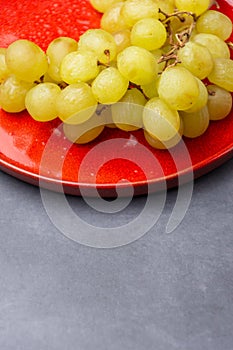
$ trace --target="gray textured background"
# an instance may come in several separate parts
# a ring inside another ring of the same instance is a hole
[[[190,207],[181,225],[170,235],[162,233],[171,212],[177,193],[175,189],[168,193],[166,206],[158,223],[146,236],[128,246],[109,250],[99,250],[82,246],[67,239],[52,225],[43,207],[38,188],[31,186],[0,172],[0,223],[0,350],[165,350],[233,350],[233,159],[220,168],[196,181]],[[72,205],[87,221],[92,214],[92,221],[101,225],[111,223],[111,217],[91,211],[81,198],[71,198]],[[135,216],[141,209],[145,201],[144,197],[134,199],[129,208],[114,218],[121,223]]]

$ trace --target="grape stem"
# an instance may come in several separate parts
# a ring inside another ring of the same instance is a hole
[[[186,44],[189,40],[194,28],[196,24],[197,18],[195,14],[191,12],[183,11],[176,11],[172,14],[168,14],[163,11],[159,8],[159,12],[163,14],[165,18],[162,22],[166,27],[168,34],[169,39],[169,43],[172,47],[170,51],[167,53],[162,55],[158,62],[159,63],[165,62],[165,66],[163,70],[167,69],[166,68],[175,66],[179,63],[181,63],[177,55],[178,50],[185,46]],[[186,28],[182,31],[175,34],[173,32],[171,25],[170,26],[171,21],[170,21],[172,17],[177,17],[181,23],[185,22],[185,18],[183,16],[185,15],[193,17],[193,20],[190,26]]]
[[[58,86],[62,89],[63,89],[68,86],[68,84],[62,81],[63,82],[58,83]]]
[[[110,52],[107,48],[104,52],[105,56],[106,54],[107,59],[107,63],[105,63],[98,61],[98,65],[101,66],[106,67],[106,68],[110,67]]]
[[[230,40],[230,42],[227,42],[228,47],[232,50],[233,50],[233,44]]]
[[[144,96],[146,99],[147,101],[148,99],[148,98],[145,94],[143,90],[140,85],[135,84],[131,82],[129,84],[129,90],[133,88],[135,88],[139,90]]]
[[[101,116],[101,115],[105,110],[109,109],[109,106],[108,105],[104,105],[99,108],[97,108],[96,113],[96,115]]]
[[[194,12],[184,11],[176,11],[170,14],[167,14],[167,13],[163,11],[159,8],[159,13],[163,14],[165,17],[165,19],[160,21],[162,21],[162,23],[167,24],[165,23],[169,22],[172,17],[176,17],[182,22],[186,21],[184,20],[186,19],[182,16],[185,15],[192,16],[195,22],[196,22],[197,18],[196,14],[192,13]]]
[[[161,57],[158,61],[158,63],[166,62],[164,69],[165,70],[166,68],[175,66],[179,63],[181,63],[182,62],[178,59],[177,52],[178,47],[174,47],[170,52],[166,54],[161,56]],[[170,64],[171,60],[175,61],[172,64],[171,62]]]
[[[214,1],[213,4],[214,5],[215,5],[217,9],[220,9],[220,5],[219,5],[218,1]]]
[[[216,92],[211,90],[209,90],[208,93],[210,96],[215,96],[216,94]]]
[[[35,84],[39,84],[44,82],[44,76],[45,75],[41,76],[39,80],[34,81]]]

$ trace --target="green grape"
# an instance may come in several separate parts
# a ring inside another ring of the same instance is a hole
[[[109,8],[103,15],[101,19],[101,23],[100,25],[102,29],[108,32],[113,33],[127,29],[129,27],[126,23],[121,13],[122,5],[123,7],[124,2],[118,2]]]
[[[174,137],[169,140],[165,141],[161,141],[157,138],[151,135],[145,130],[144,131],[144,135],[145,139],[150,146],[156,149],[163,150],[170,149],[174,147],[181,141],[182,137],[178,132]]]
[[[159,80],[161,78],[158,78],[158,79],[153,81],[149,84],[145,85],[141,85],[141,88],[145,96],[150,99],[154,97],[158,97],[158,90]]]
[[[126,0],[122,8],[121,12],[127,24],[131,27],[137,22],[142,19],[145,18],[153,18],[158,19],[159,14],[158,11],[158,6],[156,2],[156,0]]]
[[[60,66],[63,59],[66,55],[77,50],[78,46],[78,45],[77,41],[71,38],[67,37],[59,37],[50,42],[50,43],[46,51],[49,60],[49,64],[48,73],[53,80],[57,82],[63,81],[60,75]]]
[[[200,79],[204,79],[209,75],[212,70],[214,65],[212,56],[207,48],[197,43],[189,41],[183,48],[181,48],[178,52],[178,57],[181,62],[181,65],[186,68],[194,75]]]
[[[115,41],[112,35],[106,31],[102,29],[89,29],[83,34],[81,36],[79,40],[78,46],[79,50],[89,51],[93,51],[96,55],[98,58],[99,62],[104,64],[108,64],[115,58],[117,50]]]
[[[176,136],[177,133],[180,127],[180,118],[178,113],[176,110],[172,110],[164,101],[157,97],[155,97],[148,101],[145,106],[143,113],[143,122],[145,130],[151,135],[155,137],[161,141],[167,141]]]
[[[129,46],[120,53],[118,54],[117,59],[117,64],[118,68],[122,75],[126,77],[130,81],[135,84],[140,85],[145,85],[150,83],[157,78],[158,74],[158,65],[155,58],[152,53],[143,48],[135,46]]]
[[[224,58],[230,58],[230,51],[228,45],[221,39],[217,36],[212,34],[198,33],[200,34],[195,35],[192,40],[195,42],[200,44],[206,47],[210,52],[214,59],[215,58],[221,57]]]
[[[167,37],[167,34],[165,26],[158,20],[153,18],[145,18],[141,20],[135,23],[136,24],[132,27],[131,34],[131,41],[132,45],[139,46],[144,48],[150,51],[158,49],[162,47],[166,41]]]
[[[90,121],[91,126],[97,127],[96,126],[102,125],[110,127],[113,127],[113,123],[112,119],[111,110],[111,105],[106,105],[98,104],[97,110]],[[117,127],[115,126],[114,126],[115,129]],[[94,124],[93,122],[94,120]]]
[[[197,102],[199,94],[199,89],[198,84],[196,79],[186,68],[179,66],[169,67],[162,73],[159,81],[158,90],[159,97],[165,101],[172,109],[179,110],[186,110],[190,108]]]
[[[0,85],[0,107],[7,112],[14,113],[20,112],[24,110],[25,108],[25,99],[27,92],[35,85],[32,83],[23,81],[12,75],[11,75],[1,84]]]
[[[157,5],[159,9],[160,9],[167,14],[170,14],[174,12],[175,11],[175,7],[174,0],[156,0]],[[164,18],[165,20],[165,16],[161,13],[159,13],[159,19],[163,20]]]
[[[52,120],[57,117],[56,100],[61,91],[58,85],[51,83],[41,83],[29,90],[26,96],[25,101],[25,105],[27,110],[32,117],[34,119],[38,121],[44,122]]]
[[[106,124],[105,126],[111,129],[117,128],[117,126],[113,123],[108,123],[110,124]]]
[[[123,1],[121,0],[90,0],[91,5],[98,11],[102,13],[104,13],[113,5],[117,3]]]
[[[173,35],[173,39],[175,39],[175,34],[183,31],[188,28],[189,28],[193,25],[195,28],[194,23],[194,17],[189,14],[185,14],[185,13],[180,17],[175,16],[171,18],[170,23],[171,32]]]
[[[164,61],[163,63],[163,61],[159,63],[158,63],[161,58],[163,54],[163,53],[162,49],[157,49],[150,52],[154,55],[154,56],[156,60],[156,61],[158,64],[158,73],[161,74],[165,68],[166,62]]]
[[[52,78],[48,73],[49,72],[46,72],[43,77],[42,82],[46,82],[53,83],[57,84],[58,82],[53,79]]]
[[[27,40],[20,39],[16,41],[9,45],[6,51],[6,63],[8,67],[12,74],[13,74],[18,78],[25,81],[32,82],[40,79],[44,75],[48,68],[47,58],[45,54],[41,48],[34,43]]]
[[[198,83],[199,91],[199,95],[197,100],[195,104],[190,108],[186,110],[185,109],[185,113],[192,113],[196,112],[200,110],[207,105],[208,97],[208,93],[207,89],[205,85],[200,79],[196,78],[196,79]]]
[[[209,125],[209,112],[207,106],[204,107],[204,108],[197,112],[191,113],[180,112],[181,117],[182,117],[184,129],[183,131],[183,135],[189,138],[195,138],[202,135],[207,129]]]
[[[99,127],[95,127],[90,130],[86,132],[81,136],[76,139],[73,143],[82,144],[86,144],[91,142],[97,138],[102,132],[104,128],[104,126],[97,126]],[[80,125],[82,125],[83,124],[75,125],[64,124],[64,126],[63,128],[65,136],[71,141],[72,141],[75,136],[75,132],[78,133],[80,132]]]
[[[208,78],[210,82],[219,86],[231,92],[233,92],[233,61],[229,59],[221,58],[217,58],[215,59],[214,60],[214,67],[211,73],[209,74]]]
[[[189,40],[192,41],[193,41],[193,38],[198,34],[199,34],[196,28],[195,27],[192,31],[192,34],[191,32]]]
[[[166,141],[161,141],[153,135],[149,134],[145,129],[144,132],[144,136],[149,145],[153,147],[154,148],[162,150],[167,149],[174,147],[181,141],[183,133],[183,122],[181,117],[180,120],[180,127],[177,133],[170,139]]]
[[[84,122],[88,120],[94,113],[97,107],[97,102],[93,94],[90,86],[83,82],[79,82],[81,83],[72,84],[63,89],[56,99],[56,105],[58,117],[63,121],[69,124],[79,124]]]
[[[208,0],[175,0],[175,4],[176,8],[180,11],[188,11],[194,13],[198,16],[205,12],[209,8],[210,4],[210,1]]]
[[[127,47],[129,47],[131,45],[131,41],[130,38],[131,34],[130,30],[126,29],[127,30],[124,30],[114,33],[113,36],[116,43],[117,50],[117,54],[122,51]]]
[[[110,104],[114,103],[118,101],[123,97],[126,92],[128,88],[129,82],[115,67],[110,67],[103,70],[95,79],[92,84],[92,90],[93,94],[98,102],[104,104]]]
[[[230,92],[218,86],[214,85],[209,85],[208,84],[207,89],[209,93],[207,107],[208,107],[210,120],[220,120],[226,117],[230,112],[232,108],[232,96]]]
[[[200,16],[197,21],[196,26],[198,32],[202,33],[213,34],[217,36],[224,41],[229,38],[232,32],[232,23],[229,17],[218,11],[210,10]]]
[[[103,120],[104,125],[109,128],[117,128],[117,127],[114,123],[112,117],[112,113],[111,106],[113,105],[105,105],[99,104],[96,111],[96,115],[98,115],[101,120]]]
[[[94,53],[90,51],[75,51],[66,55],[62,61],[60,68],[60,75],[63,81],[69,84],[71,84],[82,81],[87,82],[93,79],[97,76],[99,72],[98,59]]]
[[[116,62],[115,60],[111,62],[109,67],[112,67],[117,69],[117,60]],[[106,66],[102,66],[102,67],[101,71],[106,69],[107,67]]]
[[[111,108],[112,115],[112,119],[115,125],[120,129],[126,131],[131,131],[136,130],[142,128],[143,124],[142,120],[143,108],[146,103],[146,100],[143,94],[137,89],[133,87],[133,89],[128,90],[121,100],[117,103],[112,105]]]
[[[72,125],[64,123],[63,126],[63,130],[66,137],[69,140],[73,143],[81,144],[85,144],[90,142],[94,140],[101,134],[104,129],[104,124],[101,124],[99,114],[98,116],[95,112],[92,117],[85,122],[77,125]]]
[[[10,74],[10,72],[6,64],[5,58],[6,50],[5,48],[0,48],[0,85]]]

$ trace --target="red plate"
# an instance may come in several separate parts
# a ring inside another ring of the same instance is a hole
[[[149,183],[155,191],[166,181],[168,188],[176,186],[178,181],[185,181],[193,175],[198,177],[212,170],[233,156],[233,112],[224,121],[212,122],[206,133],[202,136],[193,140],[185,139],[185,146],[181,144],[174,148],[172,152],[155,150],[148,146],[144,139],[142,131],[127,133],[114,129],[105,128],[104,132],[96,141],[84,146],[70,144],[64,137],[59,127],[59,120],[45,123],[36,122],[25,112],[14,114],[8,114],[0,109],[0,168],[14,176],[30,183],[43,186],[55,190],[60,190],[61,183],[66,193],[80,195],[80,190],[85,189],[87,194],[96,196],[96,188],[105,196],[114,196],[116,184],[124,178],[128,181],[120,185],[123,190],[122,195],[127,195],[131,184],[134,188],[136,194],[146,194]],[[85,30],[99,26],[100,16],[91,6],[87,0],[27,0],[10,0],[0,2],[0,47],[6,47],[15,40],[21,38],[26,38],[35,42],[45,49],[51,40],[59,36],[69,36],[77,39]],[[223,1],[219,0],[220,10],[233,19],[233,0]],[[49,139],[49,152],[46,152],[46,166],[40,167],[42,154]],[[87,154],[90,160],[83,161]],[[189,161],[188,152],[192,162]]]

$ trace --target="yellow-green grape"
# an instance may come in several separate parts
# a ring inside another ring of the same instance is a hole
[[[210,11],[207,11],[198,18],[196,25],[198,32],[203,33],[213,34],[225,41],[225,40],[229,38],[232,32],[232,23],[229,17],[218,11],[212,10],[208,10]]]
[[[95,115],[99,116],[98,117],[98,123],[100,120],[99,118],[101,118],[101,120],[105,126],[109,128],[117,128],[117,127],[113,122],[112,118],[112,114],[111,107],[113,105],[106,105],[98,104],[97,109]]]
[[[58,82],[53,79],[48,73],[49,72],[46,72],[43,77],[42,82],[46,82],[53,83],[57,84]]]
[[[4,81],[0,86],[0,107],[7,112],[14,113],[20,112],[24,110],[25,108],[25,98],[27,93],[34,85],[33,83],[27,82],[20,80],[14,76],[12,75],[5,79]]]
[[[131,131],[136,130],[142,128],[143,124],[142,120],[143,108],[146,103],[146,100],[143,94],[137,89],[133,87],[133,89],[128,90],[121,100],[117,103],[112,105],[111,108],[112,115],[112,119],[115,125],[120,129],[126,131]]]
[[[81,136],[77,138],[74,142],[74,143],[79,144],[86,144],[91,142],[97,138],[102,132],[104,128],[104,126],[97,126],[99,127],[95,127],[90,130],[86,132]],[[76,133],[77,131],[82,124],[78,125],[74,125],[64,124],[64,128],[63,126],[65,136],[71,141],[75,135],[75,131]]]
[[[165,149],[169,149],[176,146],[181,140],[182,139],[183,131],[183,122],[181,117],[180,119],[180,127],[178,131],[175,136],[174,136],[170,139],[166,141],[161,141],[157,138],[148,133],[145,129],[144,132],[144,136],[149,145],[156,149],[164,150]]]
[[[96,55],[100,63],[107,64],[113,60],[115,58],[117,50],[115,41],[112,35],[106,31],[102,29],[89,29],[83,34],[81,36],[79,40],[78,45],[79,50],[89,51],[93,51]]]
[[[77,125],[72,125],[64,123],[63,125],[63,129],[64,133],[68,140],[69,140],[73,143],[81,144],[85,144],[90,142],[94,140],[101,134],[104,129],[104,124],[100,123],[100,117],[95,113],[92,117],[85,122]]]
[[[107,68],[112,67],[117,69],[117,61],[115,60],[111,62],[109,67],[103,66],[102,67],[101,71],[106,69]]]
[[[205,85],[200,79],[196,78],[196,79],[198,83],[199,91],[199,95],[197,100],[195,104],[190,108],[186,110],[185,109],[185,113],[192,113],[196,112],[200,110],[207,105],[208,97],[208,91]]]
[[[195,42],[190,41],[182,48],[178,51],[178,57],[181,62],[181,66],[185,67],[186,68],[194,75],[200,79],[204,79],[209,75],[212,70],[214,65],[212,56],[207,48]]]
[[[176,8],[180,11],[188,11],[194,13],[198,16],[205,12],[209,8],[210,2],[209,0],[175,0],[175,4]]]
[[[207,108],[208,106],[210,120],[220,120],[226,117],[230,112],[232,108],[232,96],[230,92],[218,86],[214,85],[209,85],[208,84],[207,89],[209,93],[208,98]]]
[[[170,23],[171,33],[173,33],[173,37],[175,40],[175,34],[181,32],[186,29],[191,27],[194,23],[194,19],[192,15],[184,13],[181,17],[177,17],[177,16],[172,17]]]
[[[135,23],[131,31],[131,41],[132,45],[139,46],[144,48],[150,51],[158,49],[162,47],[166,41],[167,37],[167,34],[165,26],[158,20],[153,18],[145,18]]]
[[[233,92],[233,61],[229,59],[221,58],[217,58],[215,59],[214,60],[214,67],[211,73],[209,74],[208,78],[210,82],[219,86],[231,92]]]
[[[183,122],[183,127],[184,127],[183,131],[183,135],[189,138],[195,138],[202,135],[207,129],[209,125],[209,112],[207,106],[204,107],[204,108],[197,112],[191,113],[189,114],[184,112],[180,112]]]
[[[107,31],[111,33],[114,33],[128,28],[129,27],[126,23],[121,13],[121,9],[124,3],[125,2],[118,2],[110,7],[102,16],[100,25],[102,29]]]
[[[130,30],[126,29],[127,30],[124,30],[114,33],[113,36],[116,43],[117,50],[117,54],[122,51],[126,48],[130,46],[131,45],[131,41],[130,38],[131,34]]]
[[[193,41],[193,38],[198,34],[199,34],[196,28],[196,27],[192,30],[189,40],[192,41]]]
[[[127,24],[131,27],[137,22],[142,19],[145,18],[154,18],[158,19],[159,14],[158,10],[158,6],[156,2],[156,0],[126,0],[122,8],[121,12]]]
[[[170,149],[174,147],[179,143],[182,138],[182,136],[178,133],[172,138],[169,140],[161,142],[163,141],[161,141],[157,138],[151,135],[145,130],[144,131],[144,135],[145,139],[150,146],[156,149],[163,150],[165,150]]]
[[[153,81],[149,84],[145,85],[141,85],[141,88],[145,96],[149,99],[150,99],[154,97],[158,97],[158,90],[159,80],[161,78],[158,78],[158,79]]]
[[[90,0],[90,2],[93,7],[94,8],[98,11],[102,13],[106,12],[111,6],[117,3],[123,1],[121,0]]]
[[[170,52],[172,50],[173,46],[167,43],[160,49],[162,53],[161,57],[163,54],[166,54]],[[153,51],[152,52],[153,54]]]
[[[104,104],[110,104],[114,103],[118,101],[123,97],[126,92],[128,88],[129,82],[115,67],[110,67],[103,70],[96,78],[92,84],[92,90],[93,94],[98,102]]]
[[[62,61],[65,56],[71,52],[76,51],[78,47],[78,45],[77,41],[71,38],[67,37],[59,37],[50,42],[50,43],[46,51],[49,61],[48,75],[55,81],[58,82],[62,81],[62,79],[60,75],[60,66]]]
[[[156,61],[158,64],[158,73],[161,74],[165,68],[166,62],[164,61],[163,63],[163,61],[159,63],[158,63],[161,58],[163,54],[163,53],[162,49],[157,49],[150,52],[154,55],[154,56],[156,60]]]
[[[93,94],[90,86],[83,82],[79,82],[81,83],[72,84],[63,89],[56,99],[56,105],[58,117],[63,121],[69,124],[79,124],[84,122],[88,120],[94,113],[97,107],[97,102]]]
[[[158,74],[158,65],[155,58],[152,53],[143,48],[135,46],[129,46],[120,53],[118,54],[117,59],[117,64],[118,68],[122,75],[126,77],[130,81],[135,84],[140,85],[145,85],[150,83],[157,78]]]
[[[62,61],[60,68],[60,75],[63,81],[64,81],[68,84],[72,84],[80,81],[87,82],[93,79],[97,76],[99,72],[98,59],[96,55],[91,51],[75,51],[66,55]]]
[[[177,110],[185,110],[190,108],[197,102],[199,94],[199,89],[198,84],[196,79],[186,68],[179,66],[169,67],[162,73],[159,81],[158,90],[159,97],[165,101],[172,109]]]
[[[6,63],[8,67],[12,74],[13,74],[18,78],[25,81],[32,82],[40,79],[44,75],[48,68],[48,64],[46,55],[40,47],[31,41],[21,39],[16,41],[9,45],[6,51]]]
[[[177,133],[180,127],[180,119],[179,115],[177,111],[170,108],[164,101],[157,97],[155,97],[147,102],[144,109],[143,114],[143,121],[144,127],[147,132],[161,141],[167,141],[176,136]]]
[[[6,50],[5,48],[0,48],[0,85],[10,74],[10,72],[6,64],[5,58]]]
[[[206,47],[214,58],[222,57],[223,58],[230,58],[230,51],[228,45],[221,39],[217,36],[212,34],[198,33],[200,34],[195,35],[192,40],[195,42],[200,44]]]
[[[174,12],[175,11],[175,7],[174,0],[156,0],[156,1],[158,8],[167,14],[170,14]],[[165,19],[165,16],[161,13],[159,13],[159,19]]]
[[[105,126],[111,129],[114,129],[118,127],[113,123],[108,123],[110,124],[106,124]]]
[[[25,101],[25,105],[27,110],[32,117],[34,119],[38,121],[44,122],[52,120],[57,117],[56,100],[57,96],[60,94],[60,90],[59,86],[53,83],[41,83],[29,90],[26,96]]]

